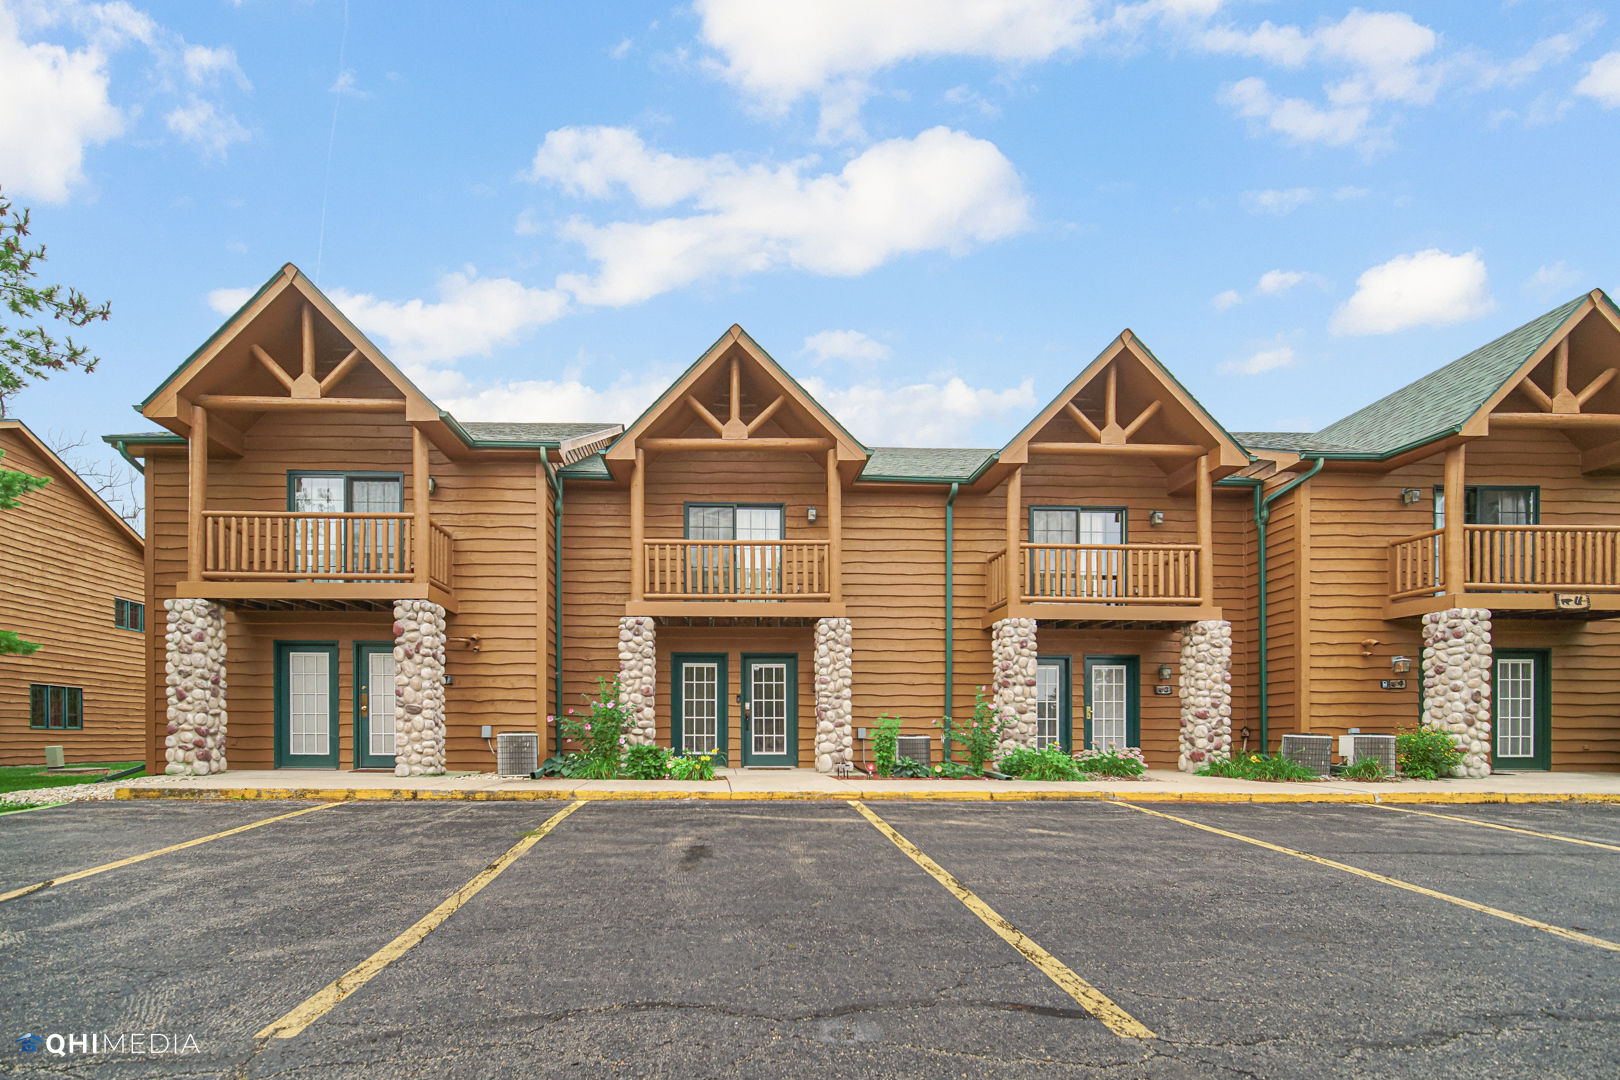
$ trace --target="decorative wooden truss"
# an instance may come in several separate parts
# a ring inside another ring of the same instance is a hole
[[[1108,363],[1105,375],[1104,419],[1100,427],[1087,416],[1072,397],[1063,403],[1065,411],[1094,442],[1088,443],[1043,441],[1028,443],[1032,453],[1134,455],[1166,458],[1179,457],[1199,457],[1207,454],[1209,448],[1201,444],[1134,443],[1129,441],[1147,422],[1160,413],[1163,406],[1162,400],[1154,399],[1123,427],[1118,422],[1117,413],[1119,360]]]

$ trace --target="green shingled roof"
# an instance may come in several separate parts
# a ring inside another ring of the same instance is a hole
[[[1248,450],[1282,450],[1297,453],[1318,451],[1327,452],[1355,452],[1355,447],[1324,440],[1311,433],[1305,432],[1232,432],[1232,436]]]
[[[967,482],[973,478],[996,457],[996,451],[985,449],[946,449],[873,447],[860,476],[862,480],[886,479],[924,481]]]
[[[1590,296],[1584,294],[1310,436],[1317,443],[1345,448],[1342,452],[1387,456],[1457,432]]]
[[[612,476],[602,453],[596,453],[558,470],[558,475],[565,479],[602,480],[611,480]]]
[[[461,427],[479,443],[546,443],[555,444],[578,436],[590,434],[617,426],[611,423],[516,423],[494,422],[462,422]]]

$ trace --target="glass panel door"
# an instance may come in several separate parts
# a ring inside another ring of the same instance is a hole
[[[355,744],[358,749],[357,768],[391,768],[395,765],[396,733],[395,663],[392,643],[356,643],[356,669],[358,680],[355,697],[356,719]]]
[[[1493,729],[1493,768],[1499,770],[1544,770],[1550,768],[1550,736],[1551,720],[1548,654],[1545,650],[1519,650],[1499,649],[1495,652],[1492,694]]]
[[[743,669],[744,717],[744,743],[742,765],[747,766],[791,766],[797,764],[796,657],[749,658],[745,656]]]
[[[277,767],[304,767],[337,768],[339,744],[335,725],[337,718],[337,645],[329,643],[299,643],[277,642],[275,646],[275,760]]]
[[[718,748],[720,701],[722,691],[719,682],[719,665],[714,662],[688,662],[682,666],[681,687],[683,720],[679,750],[682,754],[713,754]]]
[[[1091,728],[1091,749],[1122,749],[1127,745],[1126,734],[1127,711],[1126,706],[1126,667],[1115,664],[1099,664],[1092,667],[1090,694]]]
[[[1068,657],[1043,657],[1038,660],[1036,676],[1036,749],[1055,747],[1067,751],[1071,746],[1070,670]]]

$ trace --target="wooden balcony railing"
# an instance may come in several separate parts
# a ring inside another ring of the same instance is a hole
[[[1583,592],[1620,592],[1620,527],[1580,526],[1464,525],[1464,574],[1460,592],[1546,592],[1576,590]],[[1447,592],[1443,530],[1433,530],[1389,543],[1391,601]]]
[[[263,581],[380,582],[414,581],[420,546],[414,515],[404,513],[320,513],[203,511],[204,544],[202,577],[206,580]],[[429,581],[447,590],[452,586],[453,542],[447,531],[431,524],[428,555]]]
[[[1117,545],[1047,544],[1020,544],[1021,602],[1193,605],[1201,603],[1199,561],[1203,554],[1197,544]],[[986,568],[987,607],[993,609],[1006,603],[1005,548],[988,557]]]
[[[645,598],[662,600],[681,599],[748,601],[780,599],[827,600],[831,598],[829,542],[824,540],[776,541],[649,540],[643,542]]]

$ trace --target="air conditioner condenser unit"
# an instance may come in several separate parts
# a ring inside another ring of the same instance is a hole
[[[1387,775],[1394,776],[1397,770],[1396,737],[1392,735],[1348,734],[1339,737],[1339,755],[1348,766],[1368,758],[1380,760]]]
[[[539,768],[540,735],[536,732],[507,732],[496,735],[497,775],[502,776],[528,776]]]
[[[1321,776],[1330,775],[1333,746],[1332,737],[1327,735],[1284,734],[1281,743],[1281,756],[1285,759],[1311,769]]]

